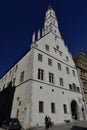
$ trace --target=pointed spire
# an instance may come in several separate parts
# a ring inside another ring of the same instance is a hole
[[[44,27],[42,30],[42,36],[44,36],[45,32]]]
[[[59,30],[57,18],[55,12],[53,8],[49,5],[47,11],[46,12],[44,26],[45,30],[45,34],[49,32],[50,31],[52,31],[54,35],[56,35],[61,38],[61,35]]]
[[[49,9],[51,9],[51,6],[49,2],[48,10]]]
[[[40,30],[38,30],[38,39],[40,39]]]
[[[35,32],[33,32],[32,39],[32,43],[36,42],[35,41]]]

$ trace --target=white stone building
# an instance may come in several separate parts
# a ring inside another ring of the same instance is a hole
[[[38,126],[43,126],[44,124],[44,119],[46,115],[50,116],[54,124],[63,123],[66,121],[72,121],[73,117],[78,120],[81,120],[86,119],[84,102],[83,101],[82,92],[81,90],[75,65],[73,61],[72,56],[69,52],[67,47],[64,43],[64,41],[61,36],[58,25],[58,22],[56,17],[55,12],[50,6],[46,12],[44,27],[41,34],[39,30],[38,32],[38,37],[36,41],[35,34],[36,33],[33,34],[31,46],[30,50],[5,74],[3,76],[0,80],[1,91],[7,87],[8,82],[12,81],[12,87],[16,87],[15,91],[14,96],[11,113],[11,117],[18,117],[23,127],[24,128],[28,128]]]

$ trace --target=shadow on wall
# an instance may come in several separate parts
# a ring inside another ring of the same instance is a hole
[[[87,128],[82,127],[78,126],[74,126],[69,130],[87,130]]]

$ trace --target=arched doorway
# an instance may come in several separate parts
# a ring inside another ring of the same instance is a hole
[[[74,99],[71,103],[71,108],[72,118],[77,120],[78,118],[78,108],[77,103]]]

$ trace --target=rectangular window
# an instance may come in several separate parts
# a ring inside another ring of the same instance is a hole
[[[72,70],[72,73],[75,78],[75,72],[76,71]]]
[[[52,60],[50,59],[48,59],[48,65],[52,66]]]
[[[23,82],[24,78],[24,72],[25,71],[21,72],[20,78],[20,82]]]
[[[49,50],[49,45],[46,44],[45,47],[48,52]]]
[[[62,64],[58,63],[58,70],[61,70],[61,65]]]
[[[73,91],[77,92],[76,91],[76,88],[77,90],[76,85],[75,83],[71,84],[73,85]]]
[[[44,70],[40,69],[38,69],[38,79],[43,80],[44,80]]]
[[[38,54],[38,61],[42,61],[42,55],[40,54]]]
[[[43,101],[39,101],[39,112],[42,113],[44,112],[44,105]]]
[[[51,112],[54,113],[55,113],[55,103],[51,103]]]
[[[63,79],[61,78],[59,78],[60,86],[63,86]]]
[[[67,66],[66,69],[67,74],[70,74],[69,68]]]
[[[64,113],[67,114],[67,105],[65,104],[63,104]]]
[[[73,85],[69,84],[69,88],[72,92],[73,88],[72,90],[72,86]]]
[[[54,83],[54,74],[53,73],[49,73],[49,81],[50,83]]]
[[[77,87],[77,92],[81,93],[80,92],[80,88],[78,87]]]

